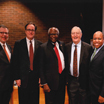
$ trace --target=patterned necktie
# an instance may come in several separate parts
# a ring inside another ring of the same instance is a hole
[[[30,42],[30,46],[29,50],[30,54],[30,68],[33,72],[33,48],[31,40]]]
[[[95,48],[91,58],[91,62],[93,59],[96,54],[96,48]]]
[[[58,50],[56,46],[56,43],[54,49],[54,50],[56,54],[58,61],[58,66],[59,72],[61,75],[62,69],[62,65],[60,57]]]
[[[75,45],[74,55],[73,62],[73,76],[77,77],[77,73],[78,75],[77,70],[77,45]]]
[[[5,53],[7,57],[9,62],[10,62],[10,58],[5,46],[6,45],[3,45]]]

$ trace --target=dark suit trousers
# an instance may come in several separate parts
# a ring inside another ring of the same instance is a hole
[[[26,88],[22,87],[22,86],[18,88],[19,98],[19,104],[39,104],[39,87],[40,86],[36,85],[38,87],[32,87],[32,85],[33,85],[31,81],[34,80],[32,78],[32,74],[30,71],[29,75],[28,84]]]
[[[0,104],[9,104],[10,96],[11,98],[11,90],[9,88],[8,90],[0,91]]]
[[[64,104],[65,96],[65,89],[60,89],[58,90],[52,90],[49,92],[45,92],[45,100],[46,104]]]
[[[69,104],[88,104],[88,102],[86,90],[80,88],[79,80],[80,79],[72,76],[70,76],[69,79],[70,82],[68,84],[68,88],[69,100]]]
[[[52,90],[52,88],[50,92],[45,92],[45,104],[64,104],[65,98],[65,84],[60,74],[59,80],[60,78],[59,85],[59,86],[57,90]]]

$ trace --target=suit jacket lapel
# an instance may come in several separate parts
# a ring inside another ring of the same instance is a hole
[[[2,60],[7,63],[9,63],[9,62],[5,53],[4,50],[0,44],[0,56],[1,60]]]
[[[27,60],[29,61],[29,55],[27,45],[26,39],[25,37],[22,41],[21,45],[23,53],[25,54],[27,55],[25,55]]]
[[[80,68],[80,64],[82,61],[84,53],[84,49],[85,47],[82,41],[81,43],[81,47],[80,60],[79,66]]]
[[[35,54],[39,46],[38,42],[36,42],[38,41],[34,39],[34,58],[36,54]]]
[[[64,49],[62,48],[64,48],[62,43],[59,41],[58,40],[59,45],[59,49],[60,49],[62,53],[64,53]]]
[[[71,52],[72,42],[69,46],[68,51],[69,53],[68,54],[69,64],[70,66],[71,56]]]
[[[54,48],[54,45],[50,42],[52,41],[48,41],[47,44],[47,46],[51,53],[56,57],[57,57],[55,52],[53,48]]]
[[[97,57],[101,54],[104,49],[104,45],[94,57],[92,60],[92,62],[97,59]]]

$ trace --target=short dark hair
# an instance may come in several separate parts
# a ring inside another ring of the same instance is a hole
[[[30,22],[26,24],[25,27],[25,31],[27,28],[27,26],[31,24],[34,25],[35,29],[35,32],[37,30],[37,26],[32,22]]]
[[[0,25],[0,29],[2,27],[3,28],[7,28],[8,29],[5,25],[1,24]]]

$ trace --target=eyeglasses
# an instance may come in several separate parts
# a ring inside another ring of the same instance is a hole
[[[35,32],[35,30],[27,29],[25,30],[27,31],[31,32],[29,31]]]
[[[4,35],[4,34],[8,35],[10,33],[6,32],[0,32],[0,34]]]

